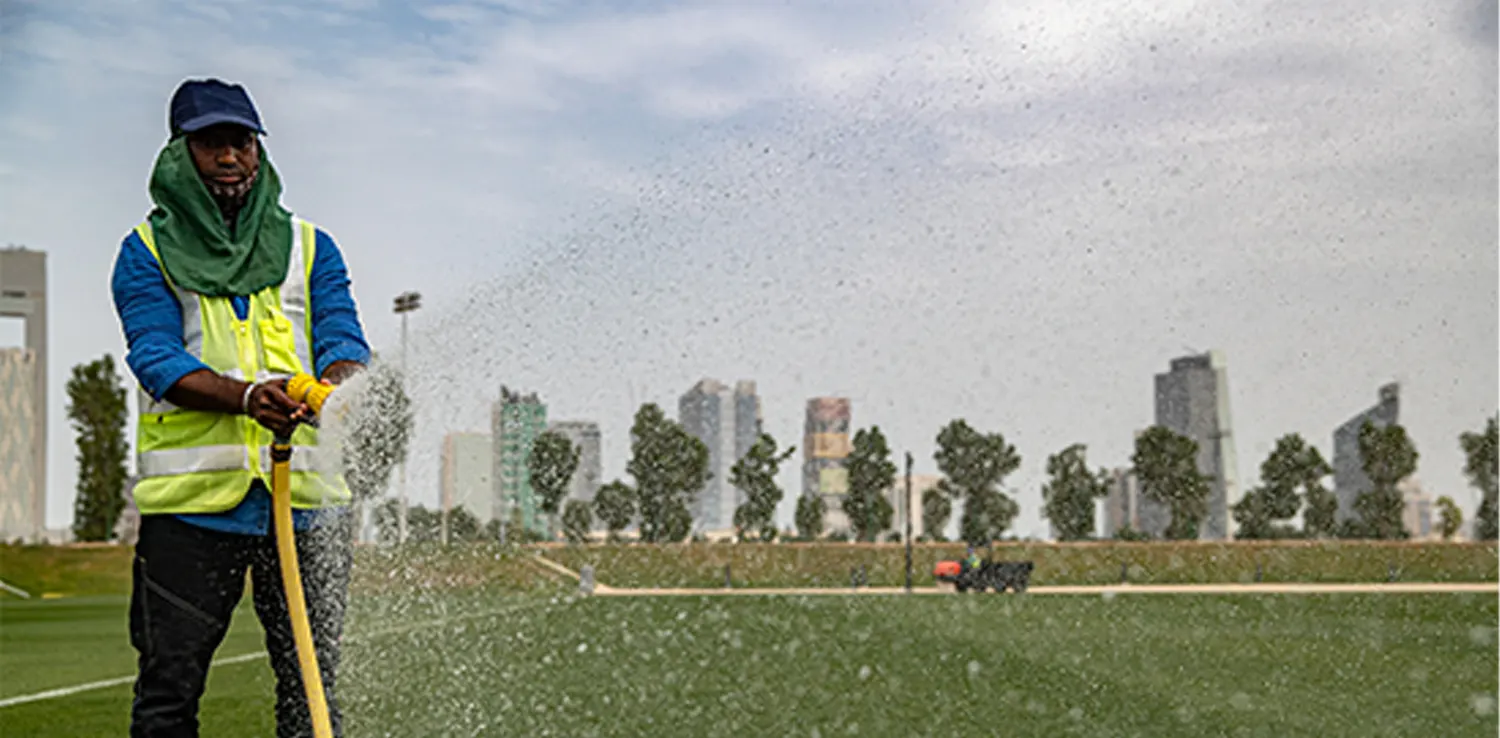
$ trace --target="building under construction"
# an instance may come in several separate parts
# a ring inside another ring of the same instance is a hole
[[[547,407],[535,393],[520,394],[502,385],[500,398],[492,408],[492,433],[494,473],[492,479],[496,494],[493,514],[504,522],[517,522],[534,533],[547,535],[547,521],[541,511],[530,480],[529,457],[535,438],[545,430],[547,422]]]
[[[843,502],[848,491],[848,477],[847,462],[850,452],[851,404],[848,398],[821,397],[809,399],[807,404],[803,445],[803,494],[822,497],[825,508],[824,530],[829,533],[849,530],[849,522],[843,510]]]

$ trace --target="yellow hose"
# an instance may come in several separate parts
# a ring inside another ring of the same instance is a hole
[[[288,439],[277,439],[272,445],[272,491],[277,543],[284,590],[315,738],[333,738],[330,718],[308,617],[295,544],[290,493],[290,466],[291,446]],[[288,382],[288,393],[294,400],[307,403],[317,413],[332,388],[318,383],[307,375],[299,375]]]

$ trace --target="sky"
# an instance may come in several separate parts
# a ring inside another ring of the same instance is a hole
[[[1045,536],[1040,493],[1047,455],[1082,442],[1094,467],[1128,466],[1134,432],[1153,424],[1153,378],[1176,356],[1217,348],[1226,355],[1239,477],[1248,488],[1278,436],[1296,431],[1331,456],[1333,428],[1375,402],[1382,382],[1403,383],[1402,417],[1421,455],[1417,476],[1431,493],[1452,495],[1470,517],[1478,503],[1463,477],[1458,437],[1498,410],[1496,2],[975,2],[669,3],[464,2],[411,6],[378,0],[320,2],[0,2],[0,241],[48,251],[51,326],[48,526],[70,524],[75,473],[64,386],[71,365],[125,350],[107,285],[121,239],[150,209],[146,177],[165,136],[167,98],[183,78],[215,76],[245,84],[259,106],[288,207],[330,231],[345,252],[369,341],[385,355],[400,356],[400,326],[390,300],[404,290],[422,291],[424,307],[410,317],[409,355],[419,427],[408,479],[414,502],[436,504],[442,435],[485,428],[500,385],[541,393],[553,419],[595,419],[604,431],[604,478],[623,477],[632,412],[649,400],[676,414],[677,397],[702,378],[757,381],[768,433],[799,447],[806,399],[824,395],[851,397],[855,427],[877,425],[928,474],[938,429],[958,416],[1017,445],[1023,466],[1007,480],[1022,507],[1017,534]],[[789,522],[800,478],[790,465],[780,519]],[[0,344],[19,344],[20,328],[0,321]]]

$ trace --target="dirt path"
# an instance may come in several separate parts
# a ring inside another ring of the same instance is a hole
[[[1035,586],[1028,589],[1027,594],[1043,595],[1218,594],[1325,594],[1348,593],[1417,594],[1483,593],[1500,594],[1500,583],[1414,583],[1306,583],[1110,585],[1075,585]],[[601,596],[820,596],[898,595],[906,593],[902,587],[822,588],[596,588],[594,594]],[[953,593],[951,589],[932,587],[918,587],[911,590],[913,595],[936,595]]]

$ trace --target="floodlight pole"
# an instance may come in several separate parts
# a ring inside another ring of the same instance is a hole
[[[408,361],[407,322],[408,314],[421,307],[421,294],[414,291],[407,291],[394,298],[394,312],[401,316],[401,371],[402,391],[406,392]],[[407,460],[403,457],[400,461],[399,488],[398,542],[404,544],[408,538]],[[407,439],[407,449],[409,454],[411,439]],[[446,510],[442,518],[446,521]],[[443,537],[446,541],[446,529]]]
[[[911,454],[908,450],[905,454],[905,529],[903,537],[905,544],[905,589],[909,595],[912,591],[912,569],[913,557],[912,524],[911,518],[912,512],[912,468],[913,460]]]

